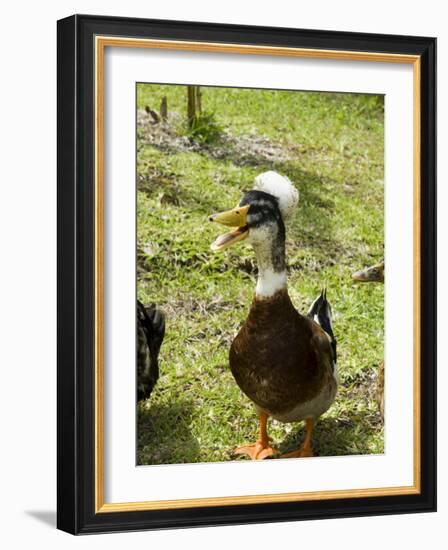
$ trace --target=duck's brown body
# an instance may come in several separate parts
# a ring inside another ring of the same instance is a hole
[[[259,410],[283,422],[292,422],[308,418],[315,419],[328,409],[335,397],[337,384],[333,371],[333,357],[329,338],[319,325],[312,320],[299,314],[292,304],[286,289],[277,292],[270,298],[259,299],[254,298],[248,317],[233,342],[230,351],[230,368],[240,388],[255,404]]]

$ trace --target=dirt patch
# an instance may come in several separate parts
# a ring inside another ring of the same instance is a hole
[[[352,377],[346,377],[343,383],[347,390],[346,396],[351,399],[355,399],[361,395],[370,400],[375,400],[378,380],[378,373],[379,365],[372,365],[364,369]]]
[[[229,129],[224,129],[219,139],[212,145],[199,143],[186,136],[180,135],[178,129],[181,125],[180,116],[176,113],[171,113],[167,121],[155,123],[152,117],[143,108],[137,111],[137,126],[139,134],[139,142],[149,145],[166,152],[197,152],[218,160],[230,159],[237,164],[244,165],[256,165],[293,160],[297,154],[294,148],[289,145],[272,141],[266,136],[260,135],[254,132],[244,135],[233,135]]]

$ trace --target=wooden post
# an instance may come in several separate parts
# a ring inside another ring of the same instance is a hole
[[[196,89],[197,110],[200,115],[202,112],[202,92],[200,87],[198,85],[196,88]]]
[[[201,112],[202,108],[201,103],[201,92],[199,86],[187,86],[187,108],[188,126],[191,128],[195,120]]]

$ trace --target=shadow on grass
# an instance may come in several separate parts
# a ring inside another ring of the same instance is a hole
[[[300,165],[300,159],[295,160],[267,162],[263,157],[252,157],[251,166],[258,168],[260,173],[270,170],[275,170],[291,179],[300,191],[300,207],[294,220],[288,227],[288,239],[300,247],[306,247],[313,250],[317,248],[325,255],[330,256],[340,253],[343,243],[335,241],[333,227],[335,216],[335,206],[332,189],[336,183],[330,179],[319,175],[315,172],[303,169]],[[146,173],[139,182],[138,189],[149,196],[158,196],[161,204],[168,204],[186,209],[192,213],[200,214],[206,217],[212,212],[219,211],[230,206],[204,196],[200,189],[196,192],[179,185],[171,169],[164,172],[163,167],[158,166],[153,173]],[[231,155],[222,159],[231,162],[237,166],[241,165],[245,156],[239,157],[239,152],[232,151]],[[205,156],[209,156],[206,148],[191,153]],[[246,187],[241,189],[241,194],[252,187],[252,181],[248,181]]]
[[[371,413],[365,415],[361,420],[353,421],[342,421],[332,418],[326,418],[319,421],[316,426],[313,436],[313,450],[315,456],[326,456],[363,455],[373,453],[370,447],[372,432],[372,424]],[[288,435],[277,447],[281,454],[290,452],[297,449],[302,443],[304,436],[304,427],[301,423],[297,428]]]
[[[289,162],[276,163],[273,168],[280,173],[285,175],[292,181],[299,191],[299,207],[296,218],[291,225],[294,236],[302,239],[306,238],[306,244],[315,244],[314,241],[316,240],[314,230],[319,230],[322,237],[332,237],[331,230],[334,220],[333,214],[335,209],[335,204],[331,190],[335,182],[312,171],[303,169],[300,165],[299,158],[296,162]],[[304,237],[304,229],[306,232]]]
[[[179,399],[168,403],[161,404],[153,402],[147,410],[144,404],[139,404],[137,409],[138,421],[138,436],[137,465],[174,464],[196,462],[199,456],[199,445],[190,428],[192,418],[193,406],[191,402]]]
[[[334,195],[335,181],[316,172],[303,169],[300,165],[300,159],[266,163],[265,159],[259,158],[256,165],[260,173],[273,169],[289,177],[300,191],[300,203],[296,214],[287,227],[287,260],[289,272],[303,271],[319,273],[324,269],[349,263],[356,252],[351,245],[336,238],[337,215]],[[165,168],[163,158],[158,165],[144,174],[139,190],[148,196],[157,197],[161,204],[168,204],[189,213],[188,216],[199,217],[205,221],[212,212],[220,211],[229,207],[225,200],[226,194],[224,188],[222,196],[218,191],[211,197],[201,191],[200,186],[193,188],[181,185],[181,176],[176,176],[170,167]],[[200,243],[198,247],[198,254],[190,254],[182,267],[194,269],[208,264]],[[237,269],[256,275],[257,271],[253,258],[246,257],[239,265],[229,265],[225,269]],[[139,273],[143,275],[148,270],[154,270],[153,261],[149,265],[147,255],[142,253],[138,255]],[[252,186],[252,179],[242,186],[241,194]],[[177,266],[181,261],[181,254],[173,260]],[[228,160],[238,164],[238,158],[229,157]],[[202,150],[193,154],[206,155]],[[225,267],[221,264],[217,269],[221,271]],[[194,247],[192,243],[188,245]]]

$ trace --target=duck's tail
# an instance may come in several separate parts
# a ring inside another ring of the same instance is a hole
[[[326,288],[324,288],[319,296],[313,302],[307,314],[307,316],[317,322],[328,335],[330,339],[331,345],[333,352],[333,358],[335,365],[337,361],[337,350],[336,352],[337,344],[333,331],[332,318],[332,311],[331,306],[326,296]]]

